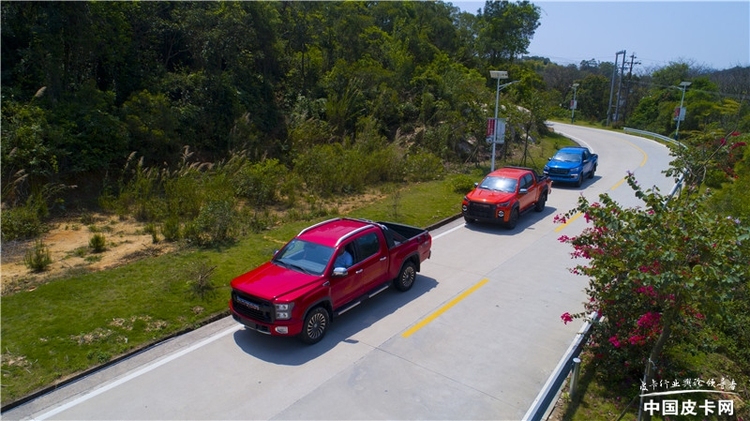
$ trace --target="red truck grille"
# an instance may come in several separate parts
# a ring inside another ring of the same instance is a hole
[[[483,203],[469,202],[467,214],[471,217],[484,218],[494,218],[493,209],[494,211],[494,205]]]
[[[265,322],[273,322],[274,316],[273,305],[269,302],[233,291],[232,294],[233,307],[236,312],[248,318]]]

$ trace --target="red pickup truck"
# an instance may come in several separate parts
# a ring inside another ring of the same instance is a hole
[[[536,173],[533,169],[520,167],[505,167],[489,173],[480,183],[475,183],[475,188],[464,197],[462,204],[462,213],[466,222],[471,223],[476,221],[501,223],[510,229],[515,228],[520,215],[532,209],[540,213],[544,210],[547,198],[552,189],[552,181],[545,175]]]
[[[388,288],[391,284],[401,291],[407,291],[412,287],[422,262],[430,257],[432,238],[427,230],[406,225],[349,218],[338,218],[325,221],[305,229],[278,251],[270,261],[232,280],[229,307],[235,320],[256,331],[272,335],[297,336],[304,342],[312,344],[322,340],[334,316],[338,316]]]

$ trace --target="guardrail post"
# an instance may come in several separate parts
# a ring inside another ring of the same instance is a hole
[[[580,369],[581,359],[577,357],[572,360],[573,364],[570,383],[569,392],[571,399],[575,394],[578,386],[580,373]]]

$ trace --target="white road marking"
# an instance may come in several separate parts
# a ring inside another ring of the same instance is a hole
[[[155,369],[200,348],[211,343],[240,329],[243,325],[237,324],[237,325],[227,329],[203,340],[181,351],[175,353],[165,358],[150,364],[118,380],[86,394],[63,405],[34,418],[36,420],[44,420],[49,418],[86,401]]]
[[[459,225],[459,226],[453,228],[447,231],[432,237],[433,240],[435,240],[439,238],[455,231],[464,227],[463,225]]]

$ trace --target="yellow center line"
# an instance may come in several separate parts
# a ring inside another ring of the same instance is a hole
[[[570,218],[566,220],[566,222],[560,226],[555,229],[555,232],[558,232],[565,228],[568,225],[577,219],[583,214],[579,212],[578,212]]]
[[[407,338],[428,324],[448,310],[458,303],[463,300],[484,285],[490,281],[485,278],[440,308],[400,335],[405,338]]]
[[[614,190],[620,186],[625,182],[626,178],[623,178],[613,186],[610,190]]]
[[[644,167],[648,159],[648,155],[647,154],[644,150],[633,143],[629,141],[625,140],[624,141],[632,146],[643,154],[643,159],[639,165],[640,167]]]

